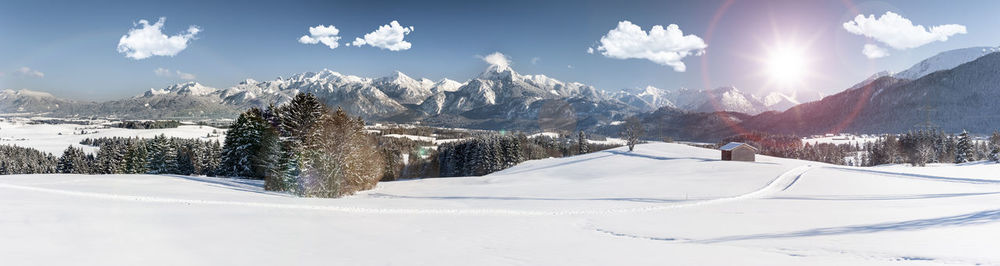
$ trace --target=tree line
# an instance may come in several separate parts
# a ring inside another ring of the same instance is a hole
[[[122,121],[114,124],[115,127],[131,129],[156,129],[177,128],[182,124],[178,121],[174,120],[156,120],[154,121]]]
[[[799,137],[761,132],[749,132],[751,133],[742,134],[725,138],[716,146],[720,146],[730,142],[741,142],[746,143],[758,148],[760,154],[777,157],[798,159],[844,165],[850,163],[844,159],[850,157],[861,149],[859,145],[845,144],[819,143],[803,143]]]
[[[60,173],[92,174],[166,174],[215,176],[219,174],[221,148],[218,141],[203,141],[196,139],[190,139],[167,137],[162,134],[151,139],[116,137],[108,137],[82,140],[81,144],[100,147],[95,155],[85,154],[82,149],[73,147],[67,148],[59,160]]]
[[[899,134],[886,134],[881,136],[874,142],[847,144],[820,143],[814,144],[807,143],[803,144],[800,138],[793,136],[779,135],[755,132],[725,138],[721,144],[729,142],[742,142],[750,144],[758,148],[761,154],[779,157],[816,161],[843,165],[866,166],[905,163],[917,166],[923,166],[929,163],[961,163],[985,160],[1000,162],[1000,132],[995,132],[985,141],[976,142],[966,131],[956,135],[933,130],[920,130]]]
[[[44,153],[35,149],[21,147],[9,145],[0,145],[0,175],[23,174],[34,174],[57,173],[57,158],[48,153]]]
[[[33,149],[14,146],[0,146],[0,174],[39,174],[60,173],[83,174],[156,174],[202,175],[213,176],[219,173],[221,147],[218,141],[202,141],[194,139],[169,138],[162,134],[151,139],[113,137],[86,139],[80,144],[100,147],[96,154],[87,154],[82,148],[70,146],[58,157]]]
[[[589,153],[608,149],[620,146],[621,145],[597,144],[588,142],[585,134],[581,130],[575,139],[570,137],[553,137],[542,135],[530,138],[521,133],[506,135],[498,135],[494,134],[477,136],[473,138],[455,142],[446,143],[439,146],[437,153],[438,167],[441,177],[470,176],[479,176],[502,170],[513,166],[523,161],[555,157],[563,157]]]
[[[929,163],[961,163],[985,160],[1000,162],[1000,132],[994,132],[986,141],[976,142],[964,131],[956,136],[933,130],[922,130],[898,135],[886,135],[871,143],[867,143],[865,148],[866,152],[862,159],[863,165],[872,165],[906,163],[916,166],[923,166]]]

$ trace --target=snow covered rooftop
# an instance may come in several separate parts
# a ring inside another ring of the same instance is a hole
[[[724,150],[728,151],[744,145],[753,149],[756,151],[758,149],[750,145],[745,143],[739,142],[731,142],[727,144],[721,147],[720,146],[720,150]]]

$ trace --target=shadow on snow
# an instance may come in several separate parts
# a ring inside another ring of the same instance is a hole
[[[542,201],[624,201],[650,203],[660,203],[681,202],[695,199],[682,200],[678,199],[639,198],[555,198],[533,197],[514,197],[492,196],[415,196],[395,195],[380,193],[367,194],[372,197],[387,198],[414,199],[452,200],[519,200]]]
[[[997,222],[1000,218],[1000,209],[995,209],[952,216],[924,219],[919,219],[906,221],[861,225],[819,228],[800,231],[781,233],[742,235],[695,241],[699,243],[714,243],[744,240],[769,239],[822,236],[852,234],[858,234],[884,232],[899,231],[909,231],[948,227],[975,225]]]

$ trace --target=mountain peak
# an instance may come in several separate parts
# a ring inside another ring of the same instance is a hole
[[[734,86],[730,85],[728,86],[723,86],[710,90],[711,92],[716,93],[724,93],[735,92],[737,93],[742,92],[739,89]]]
[[[432,92],[436,93],[441,92],[451,92],[456,91],[464,84],[447,78],[443,78],[432,86]]]
[[[500,52],[496,52],[481,58],[490,65],[487,68],[479,77],[482,79],[488,80],[506,77],[516,77],[516,74],[511,67],[511,63],[508,57]]]
[[[489,66],[484,72],[479,75],[479,79],[490,80],[494,80],[508,78],[513,78],[518,76],[516,72],[512,68],[505,64],[501,65],[494,64]]]
[[[639,94],[640,96],[645,95],[660,95],[664,93],[664,91],[656,87],[652,86],[645,86]]]
[[[196,82],[185,82],[171,85],[163,89],[151,89],[144,94],[144,96],[148,97],[156,95],[169,94],[183,95],[192,96],[202,96],[207,95],[213,93],[217,91],[217,89],[210,87],[208,87]]]
[[[387,76],[380,78],[376,80],[377,82],[392,83],[401,84],[399,85],[406,84],[415,83],[419,82],[410,77],[402,72],[397,70]]]

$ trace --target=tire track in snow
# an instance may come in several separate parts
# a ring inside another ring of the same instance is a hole
[[[579,215],[604,215],[624,213],[646,212],[718,204],[765,197],[788,188],[805,172],[809,170],[811,166],[799,166],[783,173],[760,189],[736,196],[723,198],[671,204],[662,204],[654,206],[629,208],[589,210],[546,211],[542,210],[494,209],[455,209],[383,208],[319,205],[270,203],[238,201],[186,199],[165,197],[141,196],[67,190],[0,183],[0,188],[4,188],[61,195],[82,197],[111,200],[153,203],[215,205],[222,206],[256,207],[282,209],[328,211],[347,213],[370,214],[422,214],[445,215],[520,216],[556,216]]]

